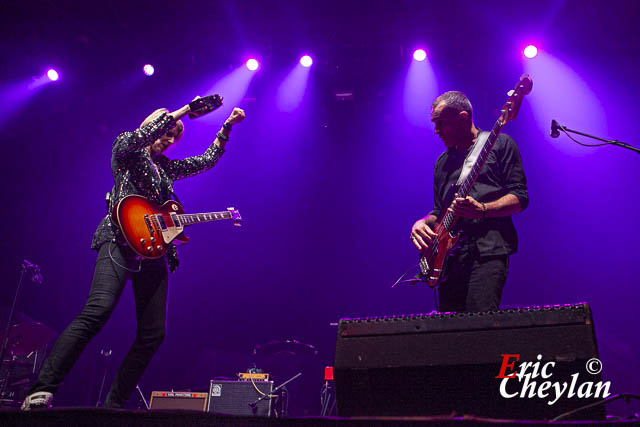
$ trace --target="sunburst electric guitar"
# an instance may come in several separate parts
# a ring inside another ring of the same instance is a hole
[[[193,214],[185,214],[181,204],[172,200],[167,201],[161,206],[139,195],[130,195],[125,197],[117,203],[112,212],[112,219],[120,228],[128,244],[138,256],[148,259],[160,258],[167,252],[169,244],[173,242],[185,243],[190,240],[184,233],[184,227],[197,223],[224,220],[232,220],[235,226],[239,226],[242,219],[239,211],[231,207],[225,211]]]
[[[529,94],[533,85],[532,79],[525,73],[513,90],[509,91],[507,101],[502,108],[500,116],[493,127],[467,177],[459,186],[453,185],[448,191],[444,206],[450,206],[453,201],[453,196],[456,192],[461,199],[468,196],[502,129],[506,123],[516,118],[525,95]],[[421,277],[431,287],[435,287],[439,284],[448,254],[454,249],[460,236],[453,228],[459,218],[447,210],[437,219],[434,229],[436,236],[427,247],[421,251],[419,263]]]

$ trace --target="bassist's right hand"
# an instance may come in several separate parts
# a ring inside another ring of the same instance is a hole
[[[412,228],[410,237],[413,244],[419,250],[426,249],[431,242],[436,236],[436,234],[431,227],[434,224],[436,217],[431,215],[415,222]]]

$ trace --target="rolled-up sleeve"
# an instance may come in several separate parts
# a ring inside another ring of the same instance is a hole
[[[526,179],[519,150],[514,140],[510,136],[506,135],[506,140],[501,155],[501,177],[503,187],[507,190],[507,194],[512,194],[516,196],[520,203],[522,210],[526,209],[529,203],[529,198]]]

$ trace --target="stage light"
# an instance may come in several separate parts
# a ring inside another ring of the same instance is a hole
[[[59,75],[57,71],[53,69],[49,69],[47,72],[47,77],[52,81],[56,81],[59,79]]]
[[[416,49],[413,54],[413,58],[417,61],[424,61],[426,58],[426,51],[422,49]]]
[[[246,62],[246,66],[250,71],[254,71],[258,69],[259,65],[258,61],[255,59],[251,58]]]
[[[155,71],[154,67],[150,64],[147,64],[143,66],[143,70],[144,74],[148,76],[152,76],[153,75]]]
[[[528,45],[524,50],[524,54],[527,58],[531,59],[537,56],[538,51],[535,45]]]
[[[312,58],[308,55],[304,55],[300,60],[300,64],[304,67],[309,67],[311,66],[313,62]]]

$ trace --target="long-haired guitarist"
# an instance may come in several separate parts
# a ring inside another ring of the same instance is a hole
[[[136,306],[137,326],[136,339],[121,365],[103,406],[114,408],[123,407],[135,388],[148,364],[164,338],[169,268],[173,271],[177,265],[175,249],[169,251],[169,255],[160,258],[140,260],[125,243],[109,212],[102,220],[93,238],[92,246],[98,253],[91,289],[84,309],[62,333],[45,362],[21,409],[26,410],[51,406],[53,396],[89,341],[100,331],[110,317],[128,280],[132,282]],[[218,107],[202,101],[211,96],[192,102],[173,112],[160,108],[148,116],[136,131],[121,133],[113,143],[111,162],[114,184],[109,205],[110,212],[125,196],[135,194],[140,195],[160,205],[173,197],[173,182],[198,174],[213,167],[223,154],[233,125],[242,121],[245,115],[243,110],[236,107],[222,126],[214,140],[203,154],[180,160],[171,160],[164,155],[165,150],[182,138],[184,127],[181,118],[188,114],[193,119]]]
[[[472,118],[472,107],[468,98],[460,91],[449,91],[436,98],[432,105],[431,119],[435,126],[435,132],[442,140],[447,149],[436,161],[434,177],[434,208],[428,215],[413,224],[410,239],[421,252],[438,238],[434,229],[448,209],[458,219],[454,230],[462,232],[456,248],[447,256],[438,286],[438,310],[443,311],[482,311],[498,309],[507,275],[509,256],[517,251],[517,235],[511,216],[525,209],[529,202],[527,186],[519,151],[514,140],[504,133],[499,135],[467,198],[458,198],[454,187],[460,176],[466,159],[482,132],[474,125]]]

